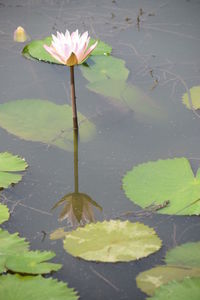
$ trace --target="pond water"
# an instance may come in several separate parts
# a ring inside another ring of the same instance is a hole
[[[19,99],[46,99],[58,104],[70,104],[69,85],[69,72],[68,68],[27,60],[21,54],[24,44],[13,43],[13,33],[17,26],[23,26],[32,39],[40,39],[57,31],[74,30],[88,31],[93,38],[98,38],[110,44],[113,49],[113,55],[124,60],[130,73],[127,81],[138,87],[152,99],[158,107],[162,107],[162,113],[154,117],[140,114],[130,109],[115,105],[103,96],[88,90],[86,86],[87,82],[81,73],[80,68],[75,68],[77,102],[78,110],[96,125],[97,132],[94,138],[86,143],[79,142],[78,148],[79,162],[79,191],[87,194],[103,208],[102,212],[94,210],[96,220],[107,220],[118,217],[123,212],[140,209],[126,197],[121,187],[121,181],[124,174],[135,165],[149,161],[183,156],[189,159],[195,174],[200,162],[200,118],[182,104],[182,95],[193,86],[199,85],[200,69],[200,57],[199,53],[200,39],[199,20],[200,1],[196,0],[161,1],[153,0],[140,1],[132,0],[88,0],[80,1],[42,0],[17,1],[5,0],[0,2],[0,36],[1,40],[0,53],[1,103]],[[9,151],[25,158],[29,166],[21,182],[3,192],[4,199],[12,212],[10,220],[4,226],[11,232],[17,231],[31,242],[31,249],[52,250],[56,252],[55,261],[63,264],[63,268],[53,276],[68,283],[78,291],[82,300],[97,299],[145,299],[145,295],[137,288],[135,279],[139,272],[163,263],[162,259],[168,249],[185,242],[199,240],[199,217],[173,216],[155,214],[138,217],[130,216],[123,218],[132,221],[140,221],[154,228],[163,242],[163,247],[157,253],[138,261],[127,263],[96,263],[74,258],[64,251],[61,240],[53,241],[49,240],[49,233],[60,227],[70,230],[70,225],[66,221],[58,222],[59,209],[52,211],[51,208],[65,195],[74,190],[74,153],[41,143],[22,140],[0,128],[0,152]],[[141,106],[147,105],[142,101]]]

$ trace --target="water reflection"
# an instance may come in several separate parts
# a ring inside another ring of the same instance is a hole
[[[96,221],[95,220],[93,208],[95,207],[102,211],[102,207],[89,196],[87,194],[79,192],[79,188],[78,165],[78,131],[74,129],[74,192],[66,195],[54,205],[52,209],[54,209],[62,205],[63,205],[63,208],[59,216],[59,221],[62,221],[66,219],[70,225],[73,226],[73,227]]]

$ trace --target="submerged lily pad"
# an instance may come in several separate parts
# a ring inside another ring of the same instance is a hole
[[[200,168],[195,177],[194,175],[189,162],[186,158],[175,158],[173,159],[160,160],[141,164],[135,167],[123,177],[123,188],[127,197],[135,203],[144,208],[152,204],[161,204],[168,199],[170,202],[168,206],[158,211],[159,213],[164,214],[189,215],[200,215]]]
[[[21,180],[22,176],[22,175],[14,173],[15,172],[20,171],[24,171],[27,167],[28,165],[25,160],[19,157],[7,152],[2,152],[4,153],[0,153],[0,188],[7,188],[10,184],[14,183],[18,183]]]
[[[188,109],[200,109],[200,86],[195,86],[193,87],[189,90],[191,98],[190,101],[189,100],[188,93],[185,93],[182,98],[183,103],[185,104]],[[192,103],[190,103],[191,100]]]
[[[74,256],[82,258],[86,260],[106,262],[119,262],[136,260],[147,256],[159,250],[161,246],[161,241],[153,229],[141,223],[132,223],[128,221],[123,222],[118,220],[117,221],[111,220],[112,221],[107,221],[89,224],[81,228],[80,227],[73,231],[66,233],[64,244],[65,250]]]
[[[45,262],[55,256],[54,252],[50,252],[44,251],[45,252],[35,251],[29,251],[29,243],[25,241],[25,239],[19,237],[17,233],[13,234],[10,234],[6,231],[0,229],[0,273],[10,270],[14,272],[22,273],[35,274],[41,274],[48,273],[52,271],[57,271],[62,265]]]
[[[194,300],[199,300],[200,294],[200,278],[185,278],[182,282],[178,282],[174,281],[167,284],[168,285],[163,285],[158,289],[156,290],[155,295],[149,298],[146,299],[150,300],[167,300],[171,299],[178,300],[189,300],[187,299]]]
[[[122,107],[132,111],[136,113],[135,117],[139,119],[147,120],[151,119],[158,120],[166,118],[166,113],[164,113],[163,109],[156,104],[150,96],[145,93],[138,87],[121,80],[108,79],[104,79],[96,82],[92,82],[87,85],[88,89],[94,92],[102,95],[109,98],[112,102]]]
[[[90,82],[94,82],[111,79],[118,80],[126,81],[126,78],[127,80],[129,74],[129,70],[125,67],[125,61],[121,59],[113,57],[114,56],[95,56],[90,59],[89,66],[82,66],[81,69],[83,76]]]
[[[2,204],[0,204],[0,224],[1,224],[9,219],[9,211],[7,206]]]
[[[0,299],[13,300],[48,300],[77,300],[79,297],[74,289],[70,288],[63,282],[59,282],[55,279],[48,278],[46,279],[40,276],[27,276],[11,275],[9,274],[5,276],[0,276]]]
[[[0,105],[0,126],[7,130],[9,132],[25,140],[42,142],[51,145],[53,145],[65,150],[72,151],[73,147],[73,137],[72,114],[71,106],[67,105],[58,105],[50,101],[37,99],[25,99],[23,100],[18,100],[6,103]],[[95,133],[95,125],[80,113],[78,113],[78,118],[80,123],[79,132],[80,140],[86,142],[90,140]]]
[[[46,62],[61,64],[51,56],[44,48],[44,44],[50,46],[53,37],[49,36],[41,40],[34,40],[25,46],[22,52],[22,53],[26,58],[31,59],[33,58]],[[95,56],[98,55],[107,55],[111,53],[112,49],[109,45],[101,41],[99,41],[97,46],[95,50],[90,54]],[[95,43],[95,39],[91,39],[89,45],[89,46]]]
[[[149,270],[142,272],[138,275],[136,279],[137,285],[142,291],[149,295],[153,295],[156,289],[160,287],[161,285],[166,284],[171,281],[180,281],[187,277],[200,277],[200,241],[195,243],[187,243],[176,247],[168,251],[165,258],[166,265],[157,266]]]

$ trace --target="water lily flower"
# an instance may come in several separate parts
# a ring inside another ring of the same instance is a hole
[[[87,31],[80,35],[77,29],[76,31],[70,34],[68,30],[67,29],[65,34],[58,32],[57,31],[57,36],[53,35],[52,36],[52,42],[50,46],[44,45],[45,50],[50,53],[52,57],[53,57],[59,62],[62,64],[69,66],[73,66],[79,64],[80,64],[86,60],[90,54],[95,48],[97,45],[98,41],[96,41],[93,45],[88,48],[88,43],[89,45],[90,38]]]
[[[23,27],[19,26],[14,32],[14,36],[13,37],[14,41],[19,42],[24,42],[29,38],[26,32]]]
[[[88,49],[90,38],[87,31],[80,35],[77,30],[70,35],[69,31],[67,29],[65,34],[57,32],[57,36],[52,35],[52,42],[50,46],[44,45],[45,50],[54,58],[59,62],[70,67],[71,95],[72,103],[73,125],[74,129],[78,130],[78,121],[76,105],[75,87],[74,76],[74,65],[80,64],[84,62],[97,45],[97,41],[92,45]]]

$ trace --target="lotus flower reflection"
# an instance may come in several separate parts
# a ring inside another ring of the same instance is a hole
[[[74,227],[74,226],[83,225],[87,223],[94,222],[95,222],[94,212],[93,211],[93,207],[95,207],[101,211],[102,211],[102,207],[90,197],[87,194],[76,192],[65,195],[65,196],[59,201],[54,205],[52,209],[54,209],[58,207],[63,204],[65,204],[64,205],[59,217],[59,221],[62,221],[66,219],[70,225]]]
[[[59,62],[65,65],[69,66],[73,66],[77,64],[80,64],[87,59],[90,54],[95,48],[96,47],[98,42],[96,42],[91,46],[88,49],[88,43],[89,45],[90,38],[87,31],[80,35],[77,29],[76,31],[70,34],[68,30],[67,29],[65,34],[58,32],[57,31],[57,36],[53,35],[52,36],[52,42],[50,46],[44,45],[45,50],[50,53],[52,57],[53,57]]]

